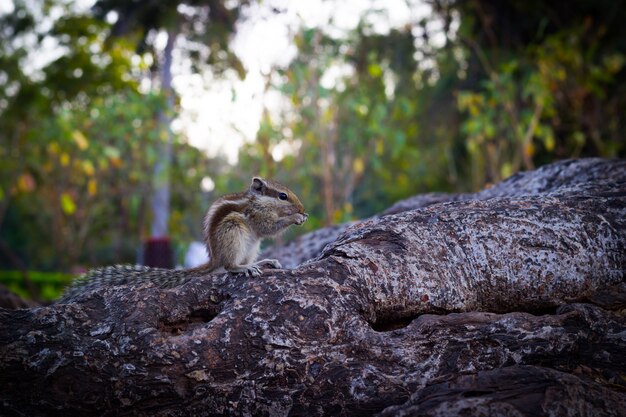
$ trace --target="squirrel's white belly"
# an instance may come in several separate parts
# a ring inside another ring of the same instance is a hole
[[[241,242],[242,250],[238,252],[239,256],[236,262],[240,265],[249,265],[253,263],[257,258],[260,250],[260,239],[256,238],[252,236],[249,236]]]

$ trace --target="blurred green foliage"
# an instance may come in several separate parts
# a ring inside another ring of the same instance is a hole
[[[372,215],[401,198],[427,191],[474,191],[514,173],[563,158],[588,156],[625,157],[626,120],[626,7],[623,2],[574,0],[569,2],[469,0],[431,1],[432,15],[381,32],[374,23],[387,17],[373,6],[352,31],[340,32],[330,22],[326,27],[303,28],[294,34],[297,56],[286,68],[278,67],[267,74],[267,93],[282,97],[280,109],[265,109],[257,137],[241,149],[236,167],[187,145],[182,134],[175,135],[171,174],[172,192],[170,231],[180,251],[191,239],[200,237],[202,215],[215,195],[246,189],[251,175],[264,175],[285,183],[297,192],[311,215],[303,230]],[[0,259],[3,269],[70,271],[77,267],[133,261],[149,225],[153,167],[167,136],[156,115],[169,109],[159,92],[146,93],[138,87],[156,61],[141,47],[152,28],[170,24],[167,11],[178,10],[179,1],[167,5],[156,18],[151,7],[133,9],[135,2],[99,1],[93,15],[73,13],[68,2],[45,0],[39,15],[17,0],[14,12],[0,16]],[[208,2],[191,2],[180,32],[197,44],[208,43],[212,51],[204,55],[191,47],[192,62],[206,62],[217,73],[232,69],[243,76],[241,63],[228,48],[227,37],[248,1],[234,2],[229,10],[222,1],[207,9]],[[109,10],[121,11],[138,38],[107,38],[113,27],[101,19]],[[38,68],[31,68],[32,52],[47,42],[57,42],[65,53]],[[62,17],[47,25],[43,16],[54,7],[63,9]],[[212,193],[201,192],[200,183],[207,176],[217,185]],[[198,24],[210,10],[218,14],[215,26]],[[415,8],[420,2],[413,0],[406,3]],[[195,71],[207,68],[194,64]]]
[[[122,39],[106,46],[108,24],[87,15],[73,15],[65,2],[46,1],[39,10],[16,0],[14,13],[2,15],[0,25],[4,33],[0,45],[0,157],[0,258],[3,268],[51,271],[70,271],[81,266],[136,261],[138,249],[146,236],[151,214],[148,208],[153,186],[152,175],[159,150],[167,139],[167,130],[158,121],[158,114],[168,110],[163,95],[139,92],[139,77],[147,71],[146,57],[137,55],[133,44]],[[199,219],[208,203],[200,188],[200,181],[223,163],[219,160],[210,161],[203,152],[187,144],[181,135],[174,137],[171,176],[176,185],[172,191],[170,229],[179,247],[200,236]],[[30,66],[41,47],[50,42],[57,42],[66,52],[39,68]],[[66,13],[47,28],[51,22],[36,15],[46,13],[53,6]]]
[[[11,291],[23,298],[32,298],[33,294],[25,287],[30,286],[40,301],[47,302],[57,299],[62,293],[65,287],[70,284],[75,277],[75,275],[56,272],[42,272],[28,271],[27,276],[29,286],[24,283],[25,278],[23,271],[6,271],[0,270],[0,282],[4,285]]]
[[[579,0],[565,3],[534,1],[432,1],[433,15],[411,24],[379,34],[365,16],[357,28],[341,38],[322,28],[305,28],[294,37],[299,54],[286,70],[278,68],[268,76],[268,84],[288,99],[286,109],[278,116],[266,112],[256,142],[241,149],[238,172],[263,172],[295,185],[313,216],[305,227],[311,228],[375,214],[399,199],[425,191],[472,191],[499,181],[520,170],[531,169],[557,159],[587,156],[624,157],[626,150],[624,109],[626,105],[626,31],[621,23],[626,17],[626,6],[621,2]],[[279,162],[272,157],[277,150],[288,150]],[[382,12],[373,8],[369,13],[384,19]],[[334,74],[334,82],[323,81]]]

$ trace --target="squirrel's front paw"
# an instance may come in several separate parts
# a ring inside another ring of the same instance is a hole
[[[308,214],[306,213],[303,214],[297,213],[295,219],[295,224],[298,225],[302,225],[308,218]]]

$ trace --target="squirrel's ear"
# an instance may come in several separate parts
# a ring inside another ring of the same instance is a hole
[[[267,186],[265,180],[259,177],[254,177],[251,184],[250,188],[252,192],[261,193],[265,190]]]

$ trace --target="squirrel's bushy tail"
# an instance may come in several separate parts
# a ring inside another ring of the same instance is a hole
[[[205,275],[214,269],[211,263],[207,263],[198,267],[190,269],[175,269],[155,268],[137,265],[118,265],[99,268],[91,270],[84,274],[73,282],[65,291],[59,302],[66,302],[78,295],[88,291],[103,287],[132,284],[140,284],[149,282],[161,288],[171,288],[181,284],[192,278]]]

